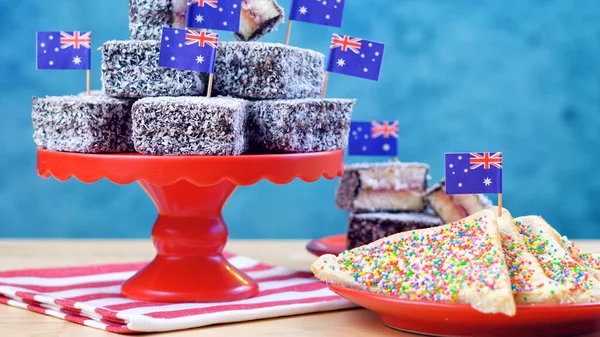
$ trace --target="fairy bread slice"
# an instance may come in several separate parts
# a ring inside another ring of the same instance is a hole
[[[525,243],[530,251],[536,258],[546,275],[560,284],[566,286],[575,303],[583,303],[596,302],[600,301],[600,283],[588,269],[582,264],[578,263],[562,246],[545,226],[540,216],[527,216],[514,219],[514,223],[524,238]]]
[[[569,290],[564,286],[546,276],[536,257],[529,251],[522,236],[513,223],[512,217],[508,210],[502,209],[502,216],[497,218],[498,225],[502,241],[502,247],[507,264],[511,279],[512,289],[516,304],[556,304],[571,303],[575,300],[569,295]],[[494,207],[489,209],[494,211],[498,209]]]
[[[403,299],[445,302],[469,304],[475,309],[484,313],[502,313],[508,316],[515,316],[516,307],[512,292],[509,273],[501,246],[501,238],[494,212],[486,209],[464,219],[443,226],[400,233],[351,250],[346,251],[337,256],[329,254],[319,257],[312,265],[311,269],[318,279],[350,288],[383,294]]]

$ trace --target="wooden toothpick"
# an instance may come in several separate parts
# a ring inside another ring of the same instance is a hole
[[[90,95],[91,91],[91,71],[89,68],[86,73],[86,89],[87,95]]]
[[[502,193],[498,194],[498,216],[501,217],[502,215],[502,194],[500,194]]]
[[[214,76],[213,73],[210,73],[209,76],[207,92],[207,97],[211,97],[213,81]]]
[[[329,72],[326,72],[325,74],[324,81],[321,94],[321,99],[324,99],[326,93],[328,82]]]
[[[289,43],[291,32],[292,24],[292,20],[288,20],[287,30],[286,34],[285,45],[289,45]]]

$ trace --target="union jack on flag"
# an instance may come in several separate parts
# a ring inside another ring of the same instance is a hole
[[[368,79],[377,81],[379,78],[385,45],[381,43],[349,36],[341,36],[334,33],[331,40],[330,50],[327,71]]]
[[[42,70],[52,69],[89,70],[91,67],[91,32],[71,31],[73,32],[61,31],[50,31],[48,32],[37,32],[37,69]]]
[[[480,153],[473,152],[469,153],[445,153],[446,194],[473,194],[486,193],[497,194],[502,193],[502,152],[488,152]]]
[[[353,121],[351,124],[349,143],[349,155],[385,156],[397,156],[397,142],[399,130],[399,121],[392,122],[388,121]]]
[[[389,121],[385,121],[382,123],[375,121],[371,121],[372,125],[371,130],[372,134],[371,137],[376,138],[382,135],[384,138],[388,138],[391,136],[398,139],[398,133],[399,129],[398,127],[399,121],[394,121],[391,125]]]
[[[238,32],[240,28],[242,0],[188,0],[186,23],[187,28],[200,28]]]
[[[164,67],[208,73],[213,73],[218,41],[218,33],[198,32],[189,30],[170,28],[164,27],[162,32],[159,62],[159,66]]]
[[[190,3],[189,1],[188,6],[193,6],[191,5],[197,4],[198,7],[203,7],[206,5],[207,5],[213,8],[218,8],[218,6],[217,4],[219,0],[190,0]]]

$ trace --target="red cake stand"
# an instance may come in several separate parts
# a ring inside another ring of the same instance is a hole
[[[222,156],[149,156],[137,154],[83,154],[47,151],[39,149],[37,168],[39,175],[45,178],[52,176],[62,182],[74,177],[85,183],[92,183],[105,178],[117,184],[127,184],[138,182],[154,202],[159,213],[152,232],[153,242],[158,252],[154,260],[122,285],[122,296],[138,300],[162,302],[221,302],[238,300],[253,297],[258,293],[258,285],[250,277],[234,267],[223,257],[222,252],[228,237],[228,231],[222,216],[222,208],[237,186],[248,186],[264,179],[276,184],[286,184],[297,178],[307,182],[313,182],[323,177],[331,180],[343,172],[343,150],[301,154]]]

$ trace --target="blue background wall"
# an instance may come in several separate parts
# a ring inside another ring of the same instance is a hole
[[[354,119],[400,119],[401,127],[399,146],[400,160],[425,162],[431,164],[433,181],[442,178],[444,151],[504,151],[504,202],[514,215],[542,214],[562,232],[574,238],[600,238],[599,202],[600,128],[600,0],[519,1],[373,0],[351,0],[347,3],[343,29],[337,29],[300,23],[294,25],[291,44],[327,53],[331,33],[335,32],[385,42],[387,46],[383,73],[379,83],[332,74],[328,90],[328,97],[357,97]],[[105,181],[90,185],[74,181],[63,183],[39,178],[35,172],[35,147],[31,137],[31,96],[76,94],[85,89],[83,72],[43,72],[35,70],[35,30],[92,30],[95,48],[108,39],[128,39],[128,9],[126,0],[81,1],[71,0],[44,1],[24,0],[0,3],[0,201],[0,237],[148,237],[157,211],[138,185],[117,186]],[[344,232],[347,213],[335,209],[333,194],[337,181],[322,180],[314,184],[295,182],[285,186],[276,186],[265,182],[238,190],[226,206],[225,216],[233,238],[310,238]],[[93,89],[100,89],[99,52],[94,52]],[[267,41],[283,42],[286,28],[283,24]],[[382,158],[347,158],[349,162]],[[281,0],[282,7],[289,8],[289,0]]]

